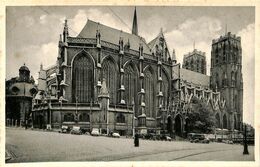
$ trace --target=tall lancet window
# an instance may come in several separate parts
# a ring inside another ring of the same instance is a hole
[[[169,93],[169,80],[165,72],[166,71],[162,71],[162,82],[163,80],[162,85],[163,100],[163,106],[166,107],[167,107],[168,102],[169,98],[168,99]]]
[[[137,94],[137,73],[131,65],[127,65],[125,68],[124,78],[125,94],[125,100],[127,105],[132,105],[132,104],[133,99],[136,104],[137,100],[136,102]]]
[[[150,69],[146,69],[144,73],[144,81],[145,97],[145,102],[146,108],[145,106],[146,112],[146,116],[149,117],[154,117],[155,119],[154,104],[155,104],[154,99],[155,95],[154,94],[154,83],[153,74]]]
[[[112,104],[116,104],[117,88],[117,77],[116,64],[110,59],[106,59],[102,64],[102,78],[105,78],[110,98],[110,103]]]
[[[94,64],[91,58],[87,55],[83,53],[80,53],[82,54],[76,56],[73,62],[73,66],[72,83],[72,92],[73,96],[72,97],[73,102],[80,102],[78,103],[90,102],[94,95],[94,84],[93,86],[94,80]]]

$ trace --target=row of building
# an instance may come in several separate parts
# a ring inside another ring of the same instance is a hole
[[[14,78],[6,82],[6,113],[7,124],[29,124],[36,128],[44,128],[48,125],[57,129],[64,125],[72,126],[76,125],[87,130],[98,128],[104,133],[111,131],[116,131],[123,135],[132,134],[133,130],[140,133],[147,133],[151,132],[158,133],[162,130],[179,135],[189,132],[189,118],[186,114],[193,111],[191,99],[195,97],[203,100],[212,107],[216,121],[215,128],[234,132],[242,127],[243,103],[242,52],[241,45],[241,39],[230,33],[212,41],[210,76],[206,75],[207,71],[207,65],[205,53],[196,49],[184,56],[182,66],[177,62],[174,50],[170,53],[166,40],[162,31],[150,42],[146,42],[138,33],[137,15],[135,9],[132,33],[128,33],[115,29],[89,19],[77,38],[69,35],[68,25],[66,20],[63,32],[58,43],[59,50],[56,63],[52,66],[45,68],[41,65],[39,73],[38,86],[35,85],[28,68],[24,65],[20,69],[20,74],[18,78]],[[28,99],[26,103],[18,99]]]

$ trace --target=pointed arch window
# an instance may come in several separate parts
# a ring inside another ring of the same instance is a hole
[[[79,120],[81,122],[89,122],[90,120],[89,114],[85,113],[81,114],[80,113]]]
[[[119,113],[116,119],[117,123],[125,123],[126,122],[125,117],[121,112],[120,115]]]
[[[116,64],[110,59],[106,59],[102,64],[102,78],[106,79],[107,86],[110,98],[110,103],[112,104],[116,104],[117,88],[117,77]]]
[[[73,102],[76,102],[76,98],[79,103],[90,102],[94,95],[94,64],[91,58],[87,55],[83,53],[79,54],[81,55],[77,55],[73,62],[72,84],[72,91],[73,97],[72,95]]]
[[[192,71],[194,67],[193,60],[192,58],[190,64],[190,68]]]
[[[68,113],[64,115],[64,122],[74,122],[74,115],[72,113]]]
[[[154,88],[153,75],[150,69],[146,69],[148,70],[145,70],[144,75],[144,82],[145,96],[145,100],[146,108],[145,106],[146,112],[146,116],[149,117],[155,117],[154,108]]]
[[[133,102],[133,99],[136,104],[137,94],[137,73],[131,65],[127,65],[125,68],[124,78],[125,94],[125,100],[127,105],[132,105],[132,100]]]
[[[198,58],[197,61],[196,65],[197,69],[196,68],[197,72],[200,72],[199,65],[200,67],[200,60]]]
[[[169,98],[169,80],[165,72],[165,71],[162,70],[162,85],[163,99],[164,106],[168,106],[167,105],[169,101],[167,100],[169,100],[168,96]]]

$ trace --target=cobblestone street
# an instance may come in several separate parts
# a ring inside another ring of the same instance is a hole
[[[214,160],[233,161],[250,161],[254,160],[254,146],[249,146],[249,155],[243,155],[243,145],[233,145],[221,143],[200,144],[196,143],[192,143],[185,141],[162,141],[140,140],[140,147],[134,147],[133,139],[127,138],[112,138],[100,136],[96,137],[85,135],[81,135],[61,134],[57,132],[52,132],[11,128],[6,128],[6,148],[7,154],[12,157],[7,163],[22,162],[67,161],[145,161],[172,161],[179,160],[183,161],[196,160],[201,160],[210,161]]]

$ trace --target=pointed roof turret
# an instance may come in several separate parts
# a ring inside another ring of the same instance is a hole
[[[67,19],[65,19],[65,21],[63,33],[63,38],[64,42],[68,42],[66,41],[68,36],[69,36],[68,28]]]
[[[134,15],[132,29],[132,34],[138,35],[138,27],[137,20],[136,7],[135,8]]]

